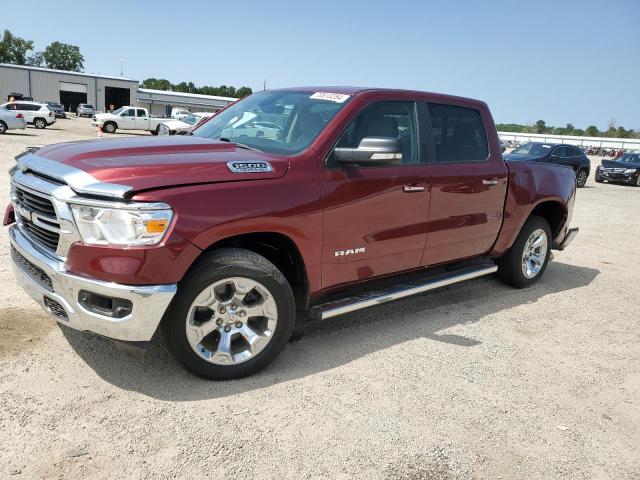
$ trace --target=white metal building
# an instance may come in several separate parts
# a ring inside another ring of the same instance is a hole
[[[111,103],[117,107],[124,105],[129,105],[131,101],[135,101],[138,82],[128,78],[72,72],[42,68],[5,64],[0,64],[0,99],[4,103],[12,97],[16,100],[23,99],[30,99],[41,102],[49,101],[62,103],[67,111],[74,111],[79,103],[89,103],[99,110],[104,110]]]
[[[62,103],[66,111],[75,112],[78,103],[90,103],[99,111],[107,111],[111,105],[116,108],[129,105],[148,108],[153,115],[170,116],[173,107],[182,108],[195,112],[203,111],[216,112],[238,99],[234,98],[155,90],[139,88],[138,81],[130,78],[56,70],[37,67],[23,66],[0,63],[0,104],[12,98],[16,100],[29,99],[40,102],[52,101]]]
[[[177,92],[138,88],[136,98],[139,106],[149,109],[152,115],[164,116],[162,115],[170,116],[172,108],[177,107],[184,108],[194,112],[216,112],[237,100],[236,98],[205,95]]]

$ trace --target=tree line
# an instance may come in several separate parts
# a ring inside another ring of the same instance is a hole
[[[68,71],[81,72],[84,68],[84,58],[78,46],[59,42],[53,42],[46,47],[43,51],[34,51],[33,42],[14,35],[9,30],[5,30],[0,41],[0,63],[34,66]]]
[[[511,123],[507,124],[496,124],[497,129],[502,132],[525,133],[563,135],[583,136],[594,137],[629,138],[640,138],[640,133],[631,129],[628,130],[621,126],[617,126],[615,119],[610,119],[607,130],[600,131],[595,125],[590,125],[584,129],[576,128],[572,123],[567,123],[565,127],[561,127],[547,126],[545,120],[538,120],[534,125],[523,125]]]
[[[151,89],[208,95],[228,97],[239,98],[252,94],[252,89],[246,86],[236,89],[235,87],[223,85],[218,87],[205,85],[201,87],[196,87],[193,82],[182,82],[174,84],[168,80],[164,79],[148,78],[141,82],[140,87]]]

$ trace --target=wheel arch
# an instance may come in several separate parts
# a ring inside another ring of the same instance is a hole
[[[237,234],[217,240],[203,250],[201,254],[195,259],[191,267],[192,269],[202,257],[208,255],[212,252],[222,248],[239,248],[254,252],[264,257],[276,266],[283,274],[289,283],[294,294],[297,310],[307,310],[309,305],[309,298],[310,286],[308,274],[304,259],[298,246],[293,239],[282,233],[271,231],[260,231]]]
[[[560,233],[568,218],[568,211],[565,204],[555,200],[545,200],[535,205],[527,218],[528,218],[532,215],[537,215],[547,220],[551,229],[552,237],[556,237]]]

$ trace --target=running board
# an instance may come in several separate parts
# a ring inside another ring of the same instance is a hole
[[[362,309],[386,303],[432,290],[494,273],[499,269],[496,265],[491,265],[466,269],[463,273],[459,272],[447,273],[430,280],[426,283],[414,285],[408,288],[397,289],[384,293],[379,292],[365,297],[354,298],[341,302],[332,303],[321,307],[320,318],[324,320]]]

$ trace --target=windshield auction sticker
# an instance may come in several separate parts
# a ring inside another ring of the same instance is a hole
[[[338,103],[342,103],[346,101],[350,96],[350,95],[336,93],[322,92],[315,92],[309,97],[310,99],[323,100],[332,101]]]

